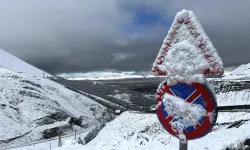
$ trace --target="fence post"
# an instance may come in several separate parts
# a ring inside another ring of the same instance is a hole
[[[59,138],[58,147],[61,147],[62,145],[61,135],[60,133]]]
[[[75,131],[75,141],[76,139],[76,129]]]
[[[50,144],[50,150],[51,150],[51,142]]]
[[[26,144],[29,145],[28,142],[28,135],[25,136],[26,140]]]

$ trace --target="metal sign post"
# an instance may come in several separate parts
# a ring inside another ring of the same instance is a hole
[[[181,141],[180,139],[180,150],[187,150],[188,144],[187,142],[189,141]]]

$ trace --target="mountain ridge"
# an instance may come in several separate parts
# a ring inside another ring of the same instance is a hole
[[[48,73],[43,71],[29,64],[15,56],[1,49],[0,50],[0,58],[1,56],[0,63],[0,67],[17,72],[26,73],[24,74],[34,75],[38,77],[51,77],[53,76]]]

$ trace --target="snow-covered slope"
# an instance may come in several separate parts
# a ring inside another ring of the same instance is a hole
[[[89,98],[74,92],[57,83],[47,79],[22,74],[0,68],[0,117],[1,121],[0,126],[0,143],[11,141],[18,137],[22,138],[23,135],[27,134],[29,141],[36,141],[44,138],[42,132],[47,129],[62,125],[68,117],[72,117],[79,118],[81,115],[84,119],[84,123],[85,131],[92,129],[106,122],[110,117],[107,108]],[[17,144],[19,139],[15,139]]]
[[[222,75],[226,76],[230,75],[232,71],[233,71],[237,68],[239,67],[237,66],[231,66],[229,67],[224,67],[224,74]]]
[[[57,148],[60,150],[72,149],[73,150],[85,150],[89,149],[94,150],[157,150],[161,149],[174,150],[179,150],[179,140],[169,134],[161,125],[157,118],[156,114],[141,114],[130,112],[125,112],[114,120],[106,125],[99,133],[96,138],[84,146],[77,145],[73,146],[66,146],[62,148]],[[188,146],[190,150],[220,150],[224,148],[232,143],[235,143],[239,140],[243,139],[248,136],[250,136],[250,132],[246,132],[250,127],[250,121],[243,121],[241,125],[237,126],[236,121],[243,119],[244,120],[250,120],[250,114],[241,112],[235,113],[224,113],[219,113],[217,121],[217,125],[214,127],[213,131],[206,136],[200,139],[189,141]],[[234,124],[236,127],[233,127]]]
[[[72,81],[59,78],[55,80],[62,84],[67,86],[69,88],[87,96],[91,98],[92,99],[94,99],[99,103],[113,110],[119,109],[122,110],[148,110],[150,106],[154,105],[156,99],[152,99],[148,97],[141,93],[129,90],[123,87],[115,86],[111,86],[95,81]],[[97,95],[100,98],[96,98]]]
[[[224,80],[219,79],[215,80],[209,81],[212,86],[214,91],[215,91],[217,99],[217,102],[218,106],[222,106],[241,105],[250,105],[250,81],[232,80]]]
[[[250,64],[245,64],[247,65],[242,65],[238,67],[232,66],[234,67],[229,67],[225,68],[225,76],[221,78],[209,78],[208,80],[216,94],[218,106],[240,105],[250,105]]]
[[[225,77],[222,79],[244,79],[242,80],[246,79],[250,79],[250,63],[246,64],[241,65],[237,68],[231,72]]]
[[[238,91],[234,91],[224,92],[226,93],[221,92],[217,94],[217,100],[218,106],[226,106],[243,105],[250,105],[250,89],[245,89],[247,90]]]
[[[17,72],[21,72],[27,74],[32,74],[38,77],[51,77],[51,75],[29,64],[14,56],[1,49],[0,50],[0,67],[3,68]]]

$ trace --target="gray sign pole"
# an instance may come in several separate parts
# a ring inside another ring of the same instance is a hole
[[[187,141],[181,141],[180,139],[180,150],[187,150],[188,143],[187,142],[189,141],[185,140]]]

